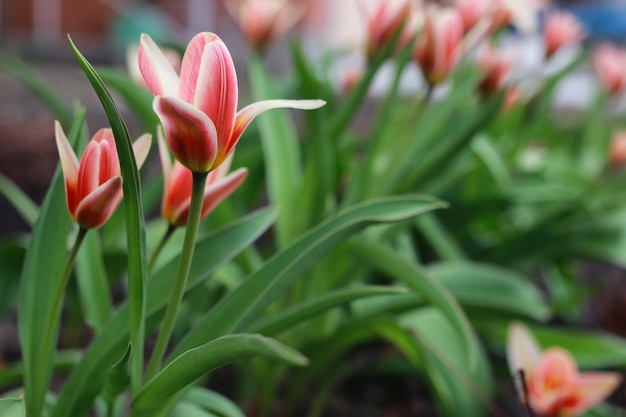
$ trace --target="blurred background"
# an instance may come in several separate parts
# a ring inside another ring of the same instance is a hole
[[[88,109],[87,120],[92,130],[106,125],[106,119],[95,96],[75,61],[67,44],[66,35],[70,34],[77,45],[93,64],[124,67],[127,45],[137,42],[140,32],[148,32],[159,43],[184,43],[196,33],[207,30],[218,33],[228,44],[238,67],[244,66],[246,43],[222,0],[1,0],[0,5],[0,61],[15,57],[26,61],[53,89],[70,103],[77,99]],[[38,98],[11,74],[0,70],[0,172],[15,182],[37,201],[41,200],[57,162],[53,133],[53,118]],[[365,21],[357,6],[358,0],[293,0],[305,2],[308,8],[306,16],[290,34],[300,37],[313,55],[317,48],[326,47],[358,50],[361,46],[365,31]],[[581,0],[552,2],[545,0],[516,0],[520,6],[528,9],[533,22],[541,25],[543,13],[550,8],[564,8],[572,12],[584,25],[589,34],[586,43],[608,40],[623,44],[626,37],[626,0],[586,1]],[[14,231],[27,230],[21,220],[4,199],[0,196],[0,235]],[[284,45],[280,44],[272,46],[270,65],[284,66],[288,60]],[[524,37],[524,43],[513,44],[533,67],[533,38]],[[585,101],[585,94],[560,98],[564,102]],[[578,85],[584,84],[584,77],[571,81]],[[363,0],[372,4],[378,0]],[[515,32],[511,30],[511,38],[515,39]],[[572,86],[564,83],[569,91]]]

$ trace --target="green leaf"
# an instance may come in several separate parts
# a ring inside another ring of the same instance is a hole
[[[15,306],[20,285],[20,276],[26,252],[25,243],[15,239],[8,239],[0,243],[0,265],[2,265],[2,279],[0,279],[0,320],[4,319],[5,316],[13,312]]]
[[[58,352],[54,359],[53,366],[53,374],[56,375],[65,374],[72,370],[83,358],[82,352],[77,350],[63,350]],[[23,362],[12,363],[5,364],[0,373],[0,390],[20,385],[23,382],[25,369],[24,368]]]
[[[343,241],[369,224],[379,222],[395,222],[408,219],[423,213],[444,207],[445,203],[432,197],[409,195],[377,199],[353,206],[313,228],[269,260],[243,284],[223,299],[188,333],[174,350],[172,358],[189,349],[232,332],[248,331],[252,322],[260,316],[268,306],[284,293],[299,277],[313,266],[326,254]]]
[[[122,304],[92,342],[85,354],[84,359],[71,374],[59,395],[57,403],[51,415],[52,417],[83,416],[87,413],[100,389],[107,371],[122,357],[128,341],[128,304]],[[190,291],[212,276],[215,270],[229,261],[267,230],[275,218],[275,211],[265,209],[254,213],[210,234],[199,240],[196,246],[196,255],[193,261],[186,291]],[[152,276],[147,295],[147,317],[148,323],[156,324],[155,320],[164,309],[169,300],[169,296],[172,284],[172,277],[175,273],[178,263],[177,256]]]
[[[66,129],[72,124],[72,117],[71,112],[57,95],[49,88],[49,84],[27,65],[23,62],[17,59],[0,53],[0,69],[7,71],[24,83],[31,91],[37,95],[53,114],[56,119],[58,119],[62,126]]]
[[[166,417],[220,417],[213,413],[209,412],[194,404],[186,402],[180,402],[175,405],[173,410]]]
[[[27,400],[26,405],[29,416],[38,417],[41,412],[50,380],[55,351],[55,343],[44,344],[47,318],[52,315],[55,292],[61,281],[65,264],[70,218],[67,211],[63,176],[61,170],[57,168],[35,224],[25,258],[20,280],[21,284],[18,305],[18,328],[24,364],[24,386]],[[53,321],[57,324],[57,329],[49,329],[54,340],[58,332],[58,319]],[[70,135],[69,139],[71,143],[76,143],[77,135]],[[82,124],[82,120],[79,118],[74,122]],[[81,129],[72,129],[77,132]]]
[[[530,278],[515,271],[494,265],[484,264],[468,261],[448,261],[428,266],[426,270],[429,275],[438,280],[464,305],[487,310],[492,314],[505,312],[517,315],[522,315],[539,320],[546,320],[550,318],[551,312],[545,300]]]
[[[24,404],[23,398],[0,398],[0,416],[5,417],[26,417],[26,412]]]
[[[492,379],[490,366],[482,349],[478,351],[477,366],[469,370],[465,364],[467,353],[463,348],[462,337],[454,326],[437,310],[430,308],[408,313],[400,318],[400,323],[407,328],[414,339],[421,355],[421,365],[426,373],[428,381],[436,397],[440,412],[443,416],[452,417],[464,415],[476,417],[487,415],[487,405],[491,403]]]
[[[294,365],[303,366],[308,363],[307,359],[299,353],[273,339],[254,334],[236,334],[221,337],[206,344],[189,350],[179,356],[171,362],[142,388],[133,402],[133,407],[140,410],[155,407],[180,390],[193,383],[201,376],[219,367],[244,359],[256,356],[260,356],[285,362]]]
[[[390,287],[365,286],[365,287],[341,289],[327,293],[311,300],[307,300],[290,308],[285,309],[274,315],[261,319],[254,324],[251,331],[267,335],[273,335],[312,318],[328,310],[351,302],[362,298],[396,294],[403,294],[407,292],[404,288]]]
[[[11,203],[18,213],[27,224],[32,227],[38,215],[38,206],[31,200],[29,196],[7,177],[0,173],[0,194],[4,196],[10,204]]]
[[[279,247],[283,247],[297,236],[299,228],[294,224],[302,217],[294,208],[295,199],[298,195],[302,177],[301,155],[296,127],[285,109],[276,109],[258,116],[259,135],[261,140],[265,163],[269,199],[273,206],[280,208],[280,213],[276,223],[276,236]],[[249,54],[248,64],[251,86],[255,102],[272,98],[272,83],[260,58],[255,54]]]
[[[221,417],[245,417],[245,415],[237,405],[228,398],[216,392],[200,387],[195,386],[190,388],[185,394],[184,401],[194,404]]]
[[[129,342],[127,349],[122,357],[107,373],[107,377],[104,384],[103,395],[107,402],[112,405],[117,397],[126,390],[130,382],[129,369],[129,362],[132,351],[132,344]]]
[[[89,233],[85,238],[76,260],[76,275],[82,310],[87,324],[93,329],[98,332],[110,317],[112,310],[112,303],[109,291],[108,280],[102,256],[102,247],[98,233]]]
[[[438,308],[460,334],[466,354],[465,363],[471,370],[475,367],[479,358],[479,348],[476,336],[466,316],[457,301],[443,285],[429,276],[417,265],[404,259],[389,248],[380,244],[368,243],[362,242],[351,242],[350,246],[362,262],[380,271],[401,282],[413,291],[422,296],[434,306]]]
[[[131,139],[126,126],[111,96],[103,82],[93,67],[79,51],[68,36],[69,43],[82,68],[99,98],[107,115],[114,135],[123,181],[124,205],[126,220],[126,231],[128,254],[128,278],[130,317],[129,321],[131,340],[134,345],[131,376],[132,382],[131,387],[134,393],[140,386],[143,369],[143,354],[145,326],[145,304],[147,273],[147,260],[145,234],[145,222],[141,197],[141,186],[137,167],[134,156]]]

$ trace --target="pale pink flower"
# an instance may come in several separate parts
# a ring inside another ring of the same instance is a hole
[[[596,74],[604,88],[612,95],[617,95],[622,93],[626,87],[626,50],[609,43],[604,43],[593,49],[592,59]]]
[[[602,401],[615,390],[621,381],[621,376],[614,372],[579,372],[576,363],[571,355],[567,350],[557,347],[552,347],[542,352],[529,330],[523,324],[516,322],[509,326],[507,346],[507,355],[510,369],[519,383],[519,371],[523,369],[524,381],[528,394],[528,401],[531,408],[537,413],[547,417],[578,416],[596,404]],[[522,399],[526,396],[520,382],[518,389]]]
[[[238,111],[238,87],[236,71],[231,55],[226,46],[216,34],[204,32],[195,36],[189,44],[183,57],[180,76],[174,70],[161,51],[147,34],[142,34],[139,52],[140,69],[147,85],[155,96],[153,107],[162,123],[167,143],[175,158],[184,166],[196,173],[208,172],[218,167],[233,150],[244,131],[256,116],[267,110],[278,108],[316,109],[326,104],[321,100],[267,100],[251,104]]]
[[[570,13],[562,11],[558,11],[549,14],[546,19],[545,25],[543,31],[543,36],[545,47],[545,53],[546,57],[550,57],[560,49],[567,46],[580,42],[584,37],[584,32],[582,27],[578,20]]]
[[[189,214],[191,199],[193,175],[189,169],[183,166],[176,160],[172,161],[160,128],[157,131],[159,153],[161,162],[164,182],[164,190],[162,204],[162,215],[167,222],[174,226],[186,226]],[[232,152],[219,167],[208,174],[206,180],[201,215],[201,219],[205,218],[217,205],[231,194],[240,186],[246,177],[248,172],[247,168],[240,168],[232,173],[228,173],[232,160]]]
[[[120,203],[123,195],[121,174],[118,155],[113,134],[111,129],[102,129],[97,132],[87,145],[79,162],[59,122],[55,121],[55,128],[56,143],[60,159],[65,182],[66,199],[69,215],[79,226],[86,229],[99,228],[108,220]],[[151,135],[145,134],[135,141],[133,145],[137,166],[141,167],[148,154],[151,142]]]
[[[372,57],[392,40],[394,35],[400,30],[407,29],[407,31],[401,34],[401,43],[405,45],[414,35],[407,27],[413,11],[412,0],[380,0],[372,11],[368,13],[367,56]]]
[[[492,95],[500,91],[504,88],[506,80],[511,68],[511,62],[510,58],[506,57],[502,52],[496,51],[490,46],[486,45],[478,51],[476,58],[476,66],[483,71],[483,76],[479,84],[479,89],[483,95],[488,96]]]
[[[230,12],[240,27],[245,37],[251,45],[256,48],[263,49],[275,39],[286,32],[302,18],[306,12],[306,8],[302,3],[295,0],[227,0],[226,4]]]
[[[456,66],[462,53],[463,26],[461,16],[458,10],[449,8],[441,9],[430,8],[426,12],[424,26],[415,50],[414,57],[420,66],[425,78],[430,85],[436,85],[443,81]]]

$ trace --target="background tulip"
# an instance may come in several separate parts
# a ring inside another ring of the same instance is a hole
[[[188,220],[192,188],[192,172],[175,160],[171,163],[171,158],[160,129],[158,129],[158,144],[164,179],[164,192],[162,204],[162,215],[172,226],[185,226]],[[246,168],[241,168],[229,174],[228,173],[232,160],[232,153],[218,168],[210,172],[207,177],[201,214],[201,219],[205,218],[220,202],[226,198],[239,187],[246,177],[248,172]]]
[[[576,18],[568,12],[555,12],[548,15],[544,26],[543,37],[545,45],[545,53],[546,57],[551,57],[555,52],[564,47],[579,42],[584,37],[584,33],[582,27]]]

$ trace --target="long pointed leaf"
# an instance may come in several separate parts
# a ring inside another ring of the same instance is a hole
[[[132,390],[136,391],[141,384],[141,377],[143,369],[143,353],[145,326],[144,318],[145,314],[145,289],[147,277],[147,260],[145,236],[145,221],[141,197],[141,186],[136,162],[134,156],[131,139],[125,124],[112,98],[102,80],[93,67],[80,52],[68,37],[72,49],[74,53],[101,102],[111,125],[115,139],[123,181],[124,202],[126,221],[128,257],[128,277],[130,317],[129,321],[131,340],[133,344],[132,377]]]
[[[303,366],[307,364],[308,360],[298,352],[282,344],[274,339],[255,334],[236,334],[222,337],[199,347],[187,351],[170,363],[144,386],[133,402],[133,407],[140,410],[155,407],[180,390],[196,381],[200,377],[214,369],[237,361],[256,356],[283,361],[293,365]]]
[[[444,286],[424,273],[418,266],[408,261],[395,253],[389,248],[380,244],[361,242],[352,242],[351,247],[359,256],[363,262],[389,275],[422,296],[439,309],[461,335],[466,353],[466,363],[471,368],[475,367],[479,357],[479,348],[476,336],[465,314],[456,300]]]
[[[189,349],[231,332],[248,331],[252,322],[260,316],[268,306],[284,293],[300,276],[316,264],[318,260],[340,243],[369,224],[376,222],[395,222],[408,219],[429,211],[444,207],[446,203],[431,197],[410,195],[382,198],[355,205],[322,223],[308,232],[269,260],[243,284],[225,298],[201,320],[196,325],[177,346],[170,357],[175,357]]]
[[[123,304],[106,324],[85,353],[84,359],[76,368],[62,389],[51,417],[78,417],[86,415],[98,393],[107,371],[114,365],[123,354],[128,342],[128,306]],[[190,291],[210,277],[218,267],[225,264],[265,232],[275,219],[275,211],[265,209],[254,213],[210,234],[196,244],[196,256],[193,261],[186,290]],[[172,282],[171,278],[175,273],[178,263],[178,256],[161,269],[151,278],[147,296],[147,320],[153,320],[164,309],[168,301]]]
[[[38,208],[36,205],[25,192],[21,190],[18,186],[7,177],[0,173],[0,194],[5,196],[5,197],[13,206],[21,217],[25,220],[28,225],[32,227],[36,220],[38,213]]]

